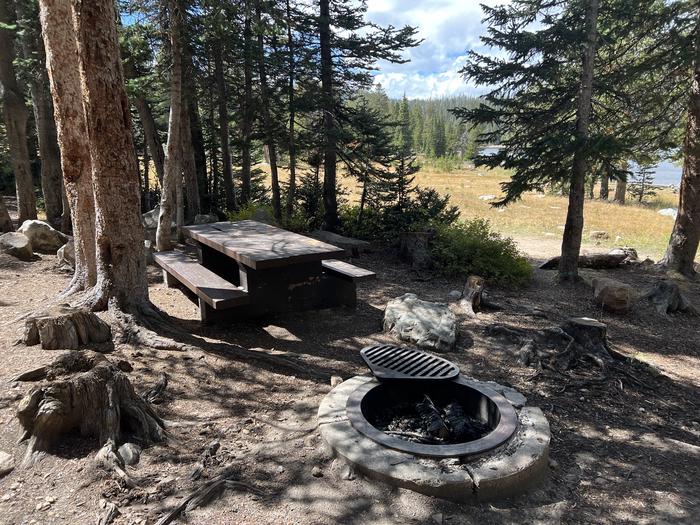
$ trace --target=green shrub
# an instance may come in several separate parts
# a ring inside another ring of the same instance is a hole
[[[474,219],[466,222],[460,222],[450,225],[437,225],[432,251],[438,269],[448,275],[465,278],[471,275],[478,275],[485,278],[490,283],[501,286],[516,287],[525,285],[531,278],[532,268],[525,258],[520,254],[514,241],[491,230],[490,221],[483,219]]]

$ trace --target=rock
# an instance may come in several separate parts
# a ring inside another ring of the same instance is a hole
[[[323,472],[320,467],[316,466],[314,466],[312,470],[312,475],[315,477],[320,478],[318,477],[323,477]]]
[[[483,201],[489,201],[494,200],[497,198],[496,195],[488,194],[486,195],[480,195],[478,198]]]
[[[158,224],[158,218],[160,210],[160,206],[156,205],[151,211],[142,214],[142,224],[144,228],[153,229],[157,228]]]
[[[215,214],[211,213],[209,214],[199,214],[194,217],[193,224],[204,224],[215,223],[219,221],[219,217]]]
[[[454,302],[459,301],[462,297],[462,292],[458,290],[453,290],[448,293],[448,302]]]
[[[275,221],[272,214],[270,210],[264,207],[259,207],[253,212],[251,216],[251,220],[267,224],[274,225]]]
[[[589,235],[589,239],[595,241],[606,240],[610,238],[608,232],[604,231],[591,231]]]
[[[118,452],[121,457],[126,465],[134,465],[138,463],[140,458],[141,448],[137,445],[133,443],[124,443],[118,448]]]
[[[431,515],[431,517],[434,523],[435,522],[437,524],[442,525],[444,517],[442,513],[436,513]]]
[[[28,237],[22,233],[16,232],[8,232],[0,236],[0,253],[6,253],[24,261],[30,261],[34,257],[31,243]]]
[[[609,278],[593,278],[592,285],[594,289],[594,298],[596,303],[613,312],[621,313],[625,313],[629,311],[634,303],[635,295],[631,286]]]
[[[2,478],[11,472],[14,468],[14,459],[12,455],[7,453],[3,451],[0,451],[0,478]]]
[[[39,220],[26,220],[17,231],[26,235],[30,242],[33,250],[42,253],[53,254],[71,239],[68,236],[56,230],[47,223]]]
[[[334,375],[335,376],[331,376],[330,383],[333,388],[334,388],[343,382],[343,381],[342,377]]]
[[[675,208],[663,208],[665,209],[661,209],[657,212],[659,215],[671,217],[675,219],[677,215],[677,209]]]
[[[71,268],[75,268],[75,247],[73,239],[70,239],[67,243],[62,246],[57,252],[59,264],[64,264],[71,267]]]
[[[387,304],[384,315],[383,329],[404,341],[413,343],[420,347],[437,351],[448,351],[453,349],[456,341],[456,317],[446,304],[432,303],[418,299],[415,294],[408,293],[400,297],[392,300]]]
[[[343,249],[349,254],[356,257],[361,253],[369,252],[371,248],[371,244],[369,242],[344,236],[331,232],[320,230],[316,230],[307,235],[310,237],[328,243]]]

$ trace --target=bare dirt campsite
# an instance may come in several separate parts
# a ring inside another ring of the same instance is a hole
[[[700,6],[685,0],[430,0],[151,0],[0,0],[0,525],[250,525],[693,524],[700,519]]]

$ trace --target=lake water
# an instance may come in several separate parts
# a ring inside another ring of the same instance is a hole
[[[653,169],[654,185],[665,186],[673,185],[678,186],[680,185],[682,173],[682,167],[668,160],[663,160]],[[482,149],[481,153],[485,155],[491,155],[496,153],[499,149],[498,147],[490,146]],[[630,169],[634,172],[636,170],[636,166],[633,162]]]

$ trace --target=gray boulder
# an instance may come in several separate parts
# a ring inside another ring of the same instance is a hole
[[[415,294],[408,293],[402,296],[392,300],[387,305],[384,315],[383,327],[384,331],[392,334],[400,339],[414,344],[420,347],[436,351],[448,351],[453,349],[456,341],[456,317],[446,304],[428,302],[418,299]]]
[[[126,465],[133,466],[139,462],[141,452],[141,448],[136,444],[127,442],[123,444],[118,448],[118,452],[120,456],[123,460]]]
[[[369,242],[340,235],[332,232],[320,230],[316,230],[307,235],[312,238],[319,240],[346,250],[347,253],[353,256],[357,256],[361,253],[370,251],[371,245]]]
[[[157,228],[158,224],[158,218],[160,210],[160,206],[156,205],[151,211],[142,214],[142,224],[144,228],[153,229]]]
[[[9,232],[0,236],[0,252],[9,254],[21,260],[28,261],[32,260],[33,256],[33,252],[32,245],[28,237],[22,233],[16,232]]]
[[[592,283],[594,291],[594,298],[597,304],[612,312],[621,313],[625,313],[630,311],[636,299],[636,295],[631,286],[613,279],[605,278],[593,278]]]
[[[64,264],[71,267],[71,268],[75,268],[75,247],[73,239],[71,239],[59,249],[57,253],[59,264]]]
[[[29,240],[33,250],[41,253],[54,254],[65,244],[67,243],[70,237],[56,230],[46,222],[38,220],[26,220],[17,231],[27,236]]]
[[[11,472],[14,468],[14,459],[12,455],[3,451],[0,451],[0,478],[4,477]]]
[[[198,214],[194,217],[193,224],[206,224],[215,223],[219,221],[218,215],[212,214]]]
[[[675,208],[663,208],[665,209],[661,209],[657,212],[659,215],[671,217],[675,219],[677,215],[677,209]]]

